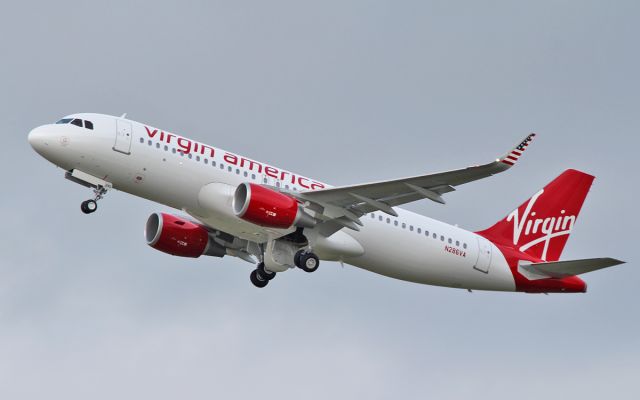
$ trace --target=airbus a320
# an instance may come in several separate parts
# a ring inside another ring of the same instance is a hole
[[[263,288],[280,273],[295,269],[311,273],[317,271],[321,261],[338,261],[389,277],[411,282],[472,290],[511,291],[534,293],[586,293],[586,284],[578,275],[623,263],[612,258],[559,260],[594,178],[594,176],[569,168],[490,228],[473,232],[401,209],[400,205],[424,199],[444,204],[444,197],[461,185],[503,172],[513,167],[534,139],[535,134],[529,134],[517,146],[492,162],[460,169],[386,181],[335,187],[314,179],[205,144],[127,118],[91,113],[69,115],[54,123],[37,127],[28,134],[28,141],[37,153],[65,171],[66,178],[93,190],[93,196],[81,204],[82,213],[92,214],[108,191],[115,189],[159,203],[181,211],[181,215],[154,213],[147,220],[145,230],[146,244],[157,250],[180,257],[237,257],[252,264],[250,280],[256,287]]]

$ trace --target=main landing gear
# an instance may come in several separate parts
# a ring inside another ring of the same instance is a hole
[[[294,259],[294,264],[299,268],[308,273],[314,272],[319,268],[320,262],[318,256],[311,252],[303,249],[295,253]]]
[[[294,264],[299,268],[306,272],[310,273],[316,271],[320,264],[318,256],[312,252],[302,249],[295,253],[294,258]],[[272,272],[265,268],[265,264],[261,261],[255,270],[252,271],[250,275],[250,280],[255,287],[262,288],[267,286],[270,280],[274,279],[276,276],[276,272]]]
[[[97,202],[104,197],[108,190],[105,186],[99,186],[94,189],[94,199],[90,199],[82,202],[81,205],[81,211],[85,214],[91,214],[97,210]]]
[[[252,271],[250,275],[250,279],[254,286],[261,288],[267,286],[268,282],[274,278],[275,278],[276,274],[275,272],[268,271],[265,267],[264,263],[260,262],[256,269]]]

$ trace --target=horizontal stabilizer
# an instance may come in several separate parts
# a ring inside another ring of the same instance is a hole
[[[564,278],[570,276],[574,276],[625,263],[625,262],[611,258],[594,258],[592,259],[586,259],[550,262],[526,264],[520,264],[520,268],[537,275],[542,275],[554,278]]]

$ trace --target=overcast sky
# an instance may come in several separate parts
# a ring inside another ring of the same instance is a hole
[[[0,130],[3,140],[2,196],[3,228],[0,244],[0,399],[226,398],[305,399],[350,398],[447,398],[538,399],[542,398],[639,399],[640,337],[637,252],[638,147],[640,7],[636,1],[464,2],[458,1],[316,1],[9,2],[0,13]],[[33,152],[25,138],[30,129],[74,112],[128,113],[128,117],[337,185],[413,175],[486,162],[508,150],[531,130],[540,133],[534,145],[508,173],[467,185],[447,196],[447,206],[425,201],[410,205],[409,209],[476,231],[492,224],[567,168],[577,168],[598,176],[562,258],[613,256],[629,263],[583,276],[590,287],[587,295],[536,295],[464,291],[399,282],[351,267],[325,262],[314,275],[295,270],[281,274],[263,291],[249,283],[250,264],[232,258],[191,260],[168,256],[146,246],[142,233],[147,216],[166,208],[116,191],[108,194],[95,215],[81,215],[79,204],[91,195],[88,190],[63,179],[63,173]]]

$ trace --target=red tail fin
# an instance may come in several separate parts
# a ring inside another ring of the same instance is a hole
[[[520,251],[542,260],[549,261],[554,261],[558,260],[573,228],[583,203],[595,177],[579,171],[570,169],[563,173],[502,220],[491,227],[478,233],[496,243],[515,248]]]

